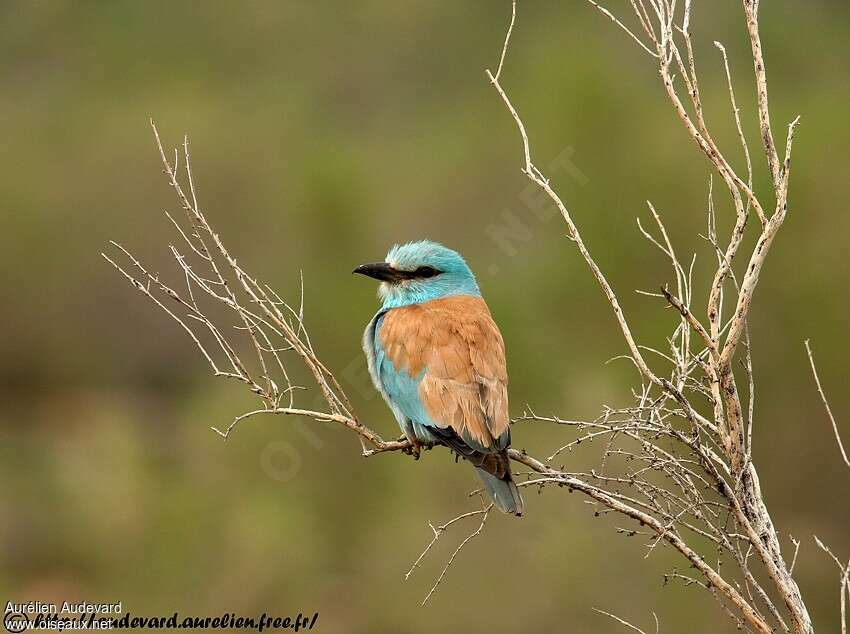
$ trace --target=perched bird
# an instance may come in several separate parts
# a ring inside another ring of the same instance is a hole
[[[440,244],[428,240],[393,246],[384,261],[358,266],[353,272],[380,280],[379,295],[383,304],[364,331],[363,346],[373,382],[388,404],[417,457],[421,446],[444,445],[474,465],[488,493],[502,511],[519,516],[523,513],[523,501],[512,478],[507,449],[510,444],[506,364],[503,339],[482,297],[474,275],[460,254]]]

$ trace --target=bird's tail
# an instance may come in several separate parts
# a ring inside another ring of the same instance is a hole
[[[501,479],[482,468],[478,467],[475,469],[479,475],[486,490],[498,508],[503,512],[517,516],[523,515],[523,501],[517,487],[512,478],[510,471],[508,470]]]

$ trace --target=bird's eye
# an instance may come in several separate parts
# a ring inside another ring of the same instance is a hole
[[[429,278],[438,275],[440,271],[430,266],[421,266],[416,269],[414,273],[416,277],[425,278]]]

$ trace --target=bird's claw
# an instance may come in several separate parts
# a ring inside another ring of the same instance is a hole
[[[436,443],[432,442],[421,442],[415,439],[413,440],[403,436],[397,440],[400,442],[407,441],[411,444],[402,450],[402,453],[413,456],[415,460],[419,460],[421,456],[421,451],[424,450],[429,451],[434,448]]]
[[[411,440],[404,438],[399,440],[408,440],[410,443],[410,445],[402,450],[402,453],[413,456],[415,460],[419,460],[420,458],[421,449],[423,445],[419,442],[415,440]]]

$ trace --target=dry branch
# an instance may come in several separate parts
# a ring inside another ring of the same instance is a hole
[[[629,484],[636,493],[624,502],[630,508],[621,508],[611,502],[623,503],[623,494],[609,498],[600,489],[583,491],[601,502],[648,525],[684,555],[756,631],[769,632],[776,626],[789,630],[778,609],[750,569],[750,553],[755,553],[797,632],[812,632],[811,621],[797,586],[781,554],[778,536],[762,497],[757,472],[751,460],[754,388],[747,322],[750,306],[766,257],[787,213],[790,155],[797,119],[789,125],[784,161],[780,164],[771,129],[764,61],[758,29],[757,2],[745,0],[743,5],[756,73],[757,103],[765,155],[774,186],[774,212],[768,216],[762,203],[752,190],[752,163],[732,85],[728,59],[721,45],[733,114],[747,168],[746,181],[737,174],[713,138],[704,115],[690,27],[691,2],[678,6],[674,0],[632,0],[631,7],[648,41],[640,39],[618,17],[592,0],[587,0],[655,57],[662,85],[677,117],[728,189],[735,214],[735,223],[726,247],[719,246],[710,207],[709,235],[718,252],[718,264],[708,296],[707,327],[689,309],[693,289],[654,208],[650,206],[663,238],[663,245],[640,226],[641,232],[670,258],[677,287],[675,296],[663,285],[661,294],[680,314],[681,322],[668,339],[671,355],[658,354],[674,363],[671,381],[651,370],[641,351],[658,351],[637,343],[611,284],[595,262],[569,210],[534,162],[527,129],[503,86],[501,69],[515,18],[507,34],[499,73],[486,72],[514,121],[521,138],[524,161],[523,173],[549,197],[562,214],[572,239],[600,286],[617,320],[632,361],[650,385],[637,394],[639,413],[611,425],[619,436],[640,444],[641,449],[620,452],[663,472],[671,486],[666,488],[646,479],[647,466],[615,480],[619,484]],[[688,549],[687,541],[668,538],[676,526],[713,539],[738,566],[747,590],[747,599]],[[749,209],[754,208],[763,224],[740,284],[735,277],[733,264],[744,239]],[[694,483],[692,467],[683,465],[692,462],[717,488],[729,512],[722,522]],[[750,399],[745,417],[732,363],[742,339],[747,347],[746,365]],[[734,281],[735,310],[724,324],[723,299],[728,280]],[[711,401],[713,421],[702,416],[690,400],[695,396]],[[694,331],[705,348],[694,355],[686,331]],[[658,439],[665,437],[679,446],[671,453],[659,446]],[[676,71],[684,84],[687,96],[682,99],[673,76]],[[690,425],[687,434],[673,422],[677,417]],[[745,555],[738,536],[748,542]],[[605,457],[611,455],[610,442]]]

